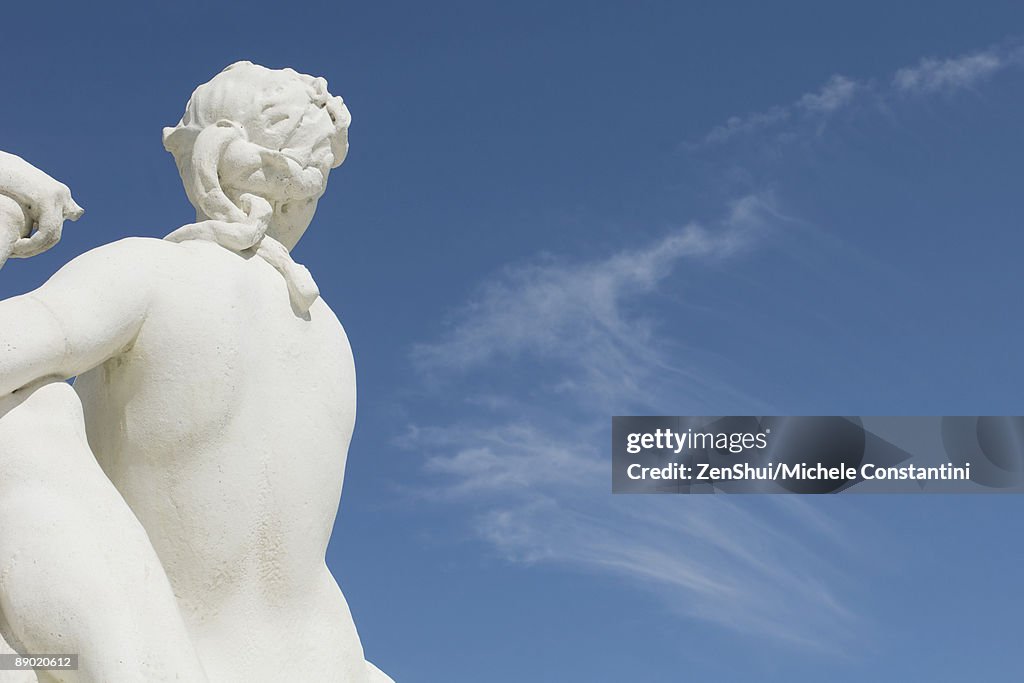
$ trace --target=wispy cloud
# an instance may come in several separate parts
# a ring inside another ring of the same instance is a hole
[[[444,425],[410,427],[403,445],[425,455],[425,470],[435,484],[431,494],[453,503],[472,502],[478,535],[511,562],[546,563],[615,576],[636,589],[651,591],[671,610],[682,604],[685,615],[751,634],[820,648],[849,641],[859,619],[841,597],[848,576],[831,558],[834,546],[821,553],[821,537],[837,528],[826,516],[794,515],[791,507],[769,501],[758,511],[713,497],[686,500],[611,496],[608,476],[607,432],[609,415],[673,409],[697,412],[710,395],[738,395],[701,366],[681,340],[663,340],[651,298],[678,273],[734,257],[788,223],[770,194],[757,194],[735,201],[722,219],[709,227],[693,223],[649,242],[589,262],[550,258],[503,270],[457,311],[438,340],[415,347],[412,360],[424,377],[442,378],[467,399],[458,418]],[[785,517],[787,525],[772,525],[776,517]]]
[[[934,58],[924,58],[916,66],[900,68],[894,75],[892,85],[898,92],[919,94],[948,93],[974,86],[990,78],[996,73],[1007,66],[1008,62],[995,48],[981,52],[942,60]]]
[[[814,529],[787,519],[787,524],[772,524],[779,519],[776,500],[761,501],[756,507],[716,497],[680,500],[669,497],[613,497],[609,495],[574,498],[561,492],[518,505],[499,504],[477,521],[480,533],[511,561],[529,564],[545,562],[619,577],[634,588],[650,592],[672,611],[729,629],[824,651],[841,651],[865,624],[843,597],[854,584],[833,556],[819,549],[832,545]]]
[[[569,330],[584,338],[573,344],[573,354],[590,345],[599,336],[607,336],[618,344],[631,334],[630,325],[623,319],[622,302],[625,298],[649,291],[666,276],[680,259],[688,256],[711,257],[728,254],[739,244],[734,235],[712,236],[700,226],[690,225],[644,247],[622,252],[602,261],[575,264],[549,260],[508,269],[500,277],[484,286],[473,301],[460,312],[449,334],[441,342],[418,346],[414,353],[415,363],[422,368],[466,369],[488,361],[497,356],[515,356],[523,352],[562,357],[569,353],[563,343]]]
[[[792,121],[819,123],[849,105],[860,91],[868,87],[866,83],[861,83],[842,75],[837,74],[833,76],[816,91],[805,93],[791,104],[775,106],[765,111],[732,117],[723,124],[715,127],[703,139],[702,144],[707,145],[723,143],[738,135],[753,133]]]
[[[732,116],[725,123],[715,127],[704,137],[703,144],[712,144],[723,143],[738,135],[747,134],[767,128],[786,121],[793,115],[791,107],[775,106],[763,112],[757,112],[741,116]]]
[[[480,288],[468,303],[453,314],[446,332],[436,341],[415,346],[411,355],[415,366],[424,376],[452,376],[462,373],[500,367],[499,379],[517,362],[552,364],[559,371],[532,392],[550,390],[563,398],[571,396],[606,410],[644,407],[652,404],[651,387],[664,384],[689,385],[706,397],[709,390],[728,391],[725,387],[709,387],[712,380],[686,369],[672,357],[678,349],[663,345],[656,337],[656,318],[639,312],[642,299],[655,290],[683,261],[709,262],[727,258],[743,250],[780,217],[771,194],[753,194],[734,201],[725,217],[712,229],[693,222],[641,247],[626,249],[603,259],[576,263],[549,256],[531,263],[508,268]]]
[[[834,75],[817,92],[804,94],[795,104],[794,108],[809,114],[827,115],[835,112],[847,105],[852,101],[857,91],[865,86],[851,79],[841,75]]]
[[[914,65],[897,69],[887,85],[878,86],[873,80],[859,80],[838,74],[833,76],[817,90],[806,93],[788,105],[777,105],[763,111],[732,117],[715,127],[696,144],[686,145],[692,149],[725,143],[738,136],[751,134],[783,126],[805,126],[804,131],[820,133],[823,124],[840,112],[856,103],[859,97],[873,96],[883,102],[899,96],[914,95],[946,95],[981,85],[1005,69],[1024,67],[1024,50],[1017,45],[999,44],[982,50],[944,59],[927,56]]]
[[[497,492],[505,496],[520,494],[531,496],[538,486],[576,486],[605,479],[606,468],[585,449],[580,449],[576,439],[559,438],[543,427],[531,423],[509,420],[496,423],[491,421],[479,426],[462,425],[452,428],[411,428],[404,440],[407,445],[432,453],[426,459],[425,470],[442,482],[437,492],[448,499],[465,499]],[[574,438],[581,435],[567,430]]]

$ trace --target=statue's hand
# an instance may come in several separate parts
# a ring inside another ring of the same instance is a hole
[[[19,157],[0,151],[0,239],[0,268],[9,257],[26,258],[45,251],[53,246],[60,240],[64,220],[76,220],[85,212],[72,198],[69,188],[33,166]]]
[[[0,267],[2,267],[11,254],[19,240],[28,236],[31,228],[30,220],[18,202],[4,194],[0,194]]]

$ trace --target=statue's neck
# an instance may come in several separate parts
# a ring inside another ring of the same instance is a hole
[[[299,201],[274,203],[274,212],[267,233],[290,251],[294,248],[309,227],[317,207],[317,198]]]

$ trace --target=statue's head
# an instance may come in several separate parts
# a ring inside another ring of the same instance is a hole
[[[213,219],[240,223],[248,218],[241,196],[247,194],[263,198],[271,205],[274,213],[268,233],[291,248],[305,230],[326,187],[329,171],[342,163],[348,151],[348,127],[352,119],[342,99],[329,94],[326,81],[286,69],[274,70],[247,62],[237,62],[195,90],[177,127],[164,129],[164,146],[174,157],[189,198],[196,209],[198,220]]]

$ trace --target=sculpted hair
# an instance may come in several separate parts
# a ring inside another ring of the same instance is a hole
[[[303,125],[302,112],[272,113],[273,103],[284,93],[302,91],[308,99],[308,104],[323,109],[330,118],[334,130],[329,134],[330,153],[316,161],[325,166],[324,171],[339,166],[348,153],[348,132],[351,116],[342,99],[329,94],[326,79],[301,74],[289,68],[277,70],[260,66],[247,61],[241,61],[227,67],[207,83],[199,86],[188,101],[184,114],[176,127],[163,129],[164,148],[173,155],[190,201],[196,206],[199,217],[244,223],[247,215],[225,196],[219,182],[218,165],[226,146],[239,137],[279,152],[289,137],[268,132],[266,126],[269,111],[273,123],[292,133]],[[312,149],[303,149],[308,155]]]

